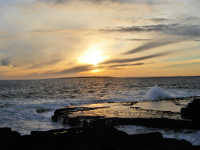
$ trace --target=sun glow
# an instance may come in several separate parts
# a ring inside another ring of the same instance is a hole
[[[95,66],[104,61],[106,57],[104,56],[101,50],[97,47],[93,47],[89,48],[80,58],[79,56],[78,60],[81,64],[82,63],[88,64],[95,65]]]
[[[101,70],[99,69],[95,69],[90,72],[95,73],[101,72]]]

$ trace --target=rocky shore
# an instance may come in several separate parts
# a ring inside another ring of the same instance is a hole
[[[184,116],[183,111],[186,112],[189,108],[187,109],[186,105],[190,106],[193,98],[190,100],[181,99],[177,99],[162,101],[135,102],[111,103],[89,104],[78,106],[73,106],[57,109],[52,117],[52,121],[58,122],[72,126],[78,126],[80,127],[86,124],[91,125],[98,120],[101,120],[104,124],[108,126],[127,125],[136,125],[150,127],[154,128],[171,129],[191,129],[198,130],[200,129],[200,125],[197,120],[194,124],[194,119],[186,118]],[[196,97],[194,102],[198,101]],[[195,113],[198,110],[194,109]]]
[[[157,132],[153,133],[133,135],[129,135],[112,127],[105,126],[105,125],[98,121],[95,126],[87,126],[78,128],[62,129],[53,130],[47,131],[33,131],[30,135],[26,135],[22,136],[17,132],[13,131],[9,128],[0,128],[1,148],[4,149],[21,149],[38,150],[42,149],[53,150],[57,149],[58,150],[66,149],[83,150],[124,150],[128,149],[141,150],[148,150],[146,149],[153,150],[199,150],[200,146],[194,146],[190,143],[184,140],[180,140],[163,138],[161,133]]]
[[[30,135],[21,135],[17,132],[13,131],[9,128],[0,128],[1,147],[5,149],[28,149],[32,150],[45,149],[51,150],[52,149],[97,150],[127,150],[125,149],[144,150],[200,150],[200,146],[195,146],[187,141],[170,138],[164,138],[161,133],[157,132],[131,135],[119,130],[114,126],[121,125],[135,125],[165,129],[181,130],[186,129],[199,130],[200,126],[198,116],[200,105],[200,99],[197,97],[189,100],[179,99],[151,102],[135,102],[113,103],[90,104],[86,105],[65,107],[55,111],[52,120],[56,122],[60,122],[71,126],[71,129],[61,129],[46,131],[32,131]]]

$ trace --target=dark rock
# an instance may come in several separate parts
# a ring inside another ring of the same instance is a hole
[[[84,126],[85,123],[90,124],[87,126],[93,126],[97,120],[102,120],[102,123],[103,121],[105,125],[109,126],[128,125],[136,125],[150,127],[154,128],[171,129],[175,130],[192,129],[200,129],[200,128],[196,123],[195,125],[192,121],[182,120],[178,120],[163,118],[109,118],[97,117],[93,117],[87,116],[89,117],[82,116],[84,117],[66,118],[65,119],[63,123],[64,123],[68,124],[72,126]]]
[[[194,98],[192,102],[189,103],[186,107],[181,109],[181,115],[183,118],[190,119],[196,122],[199,122],[200,118],[199,120],[200,108],[200,97],[195,97],[197,98]]]
[[[33,136],[50,136],[63,135],[69,132],[68,131],[67,129],[54,129],[56,130],[42,131],[32,131],[31,134]]]
[[[46,131],[37,131],[31,132],[31,135],[20,136],[16,139],[9,138],[0,145],[2,149],[2,144],[6,146],[5,150],[6,149],[21,149],[42,150],[46,149],[50,150],[57,149],[66,149],[83,150],[87,149],[88,150],[124,150],[128,149],[141,150],[145,150],[149,149],[156,150],[198,150],[199,147],[192,146],[190,143],[184,140],[169,139],[163,138],[162,134],[157,132],[153,133],[133,135],[129,135],[110,126],[106,126],[97,120],[96,125],[98,126],[87,126],[80,128],[61,129]],[[10,132],[10,129],[0,129],[0,133],[3,132]]]
[[[12,129],[10,128],[0,128],[0,137],[5,137],[3,138],[8,137],[19,137],[20,135],[18,132],[10,130]]]
[[[13,131],[9,128],[0,128],[0,140],[1,138],[0,143],[1,143],[0,145],[0,149],[4,150],[3,149],[7,150],[15,148],[18,146],[18,142],[21,136],[18,132],[14,131]]]

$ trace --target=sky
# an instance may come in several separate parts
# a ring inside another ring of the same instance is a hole
[[[47,78],[68,77],[91,76],[135,77],[164,76],[200,76],[200,16],[199,12],[200,4],[200,0],[5,0],[0,0],[0,80],[9,79],[34,79]]]

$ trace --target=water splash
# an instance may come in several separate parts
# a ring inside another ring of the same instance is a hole
[[[171,94],[164,89],[160,87],[159,87],[156,85],[153,87],[148,91],[147,92],[145,96],[145,99],[150,100],[157,100],[168,99],[172,98]]]

